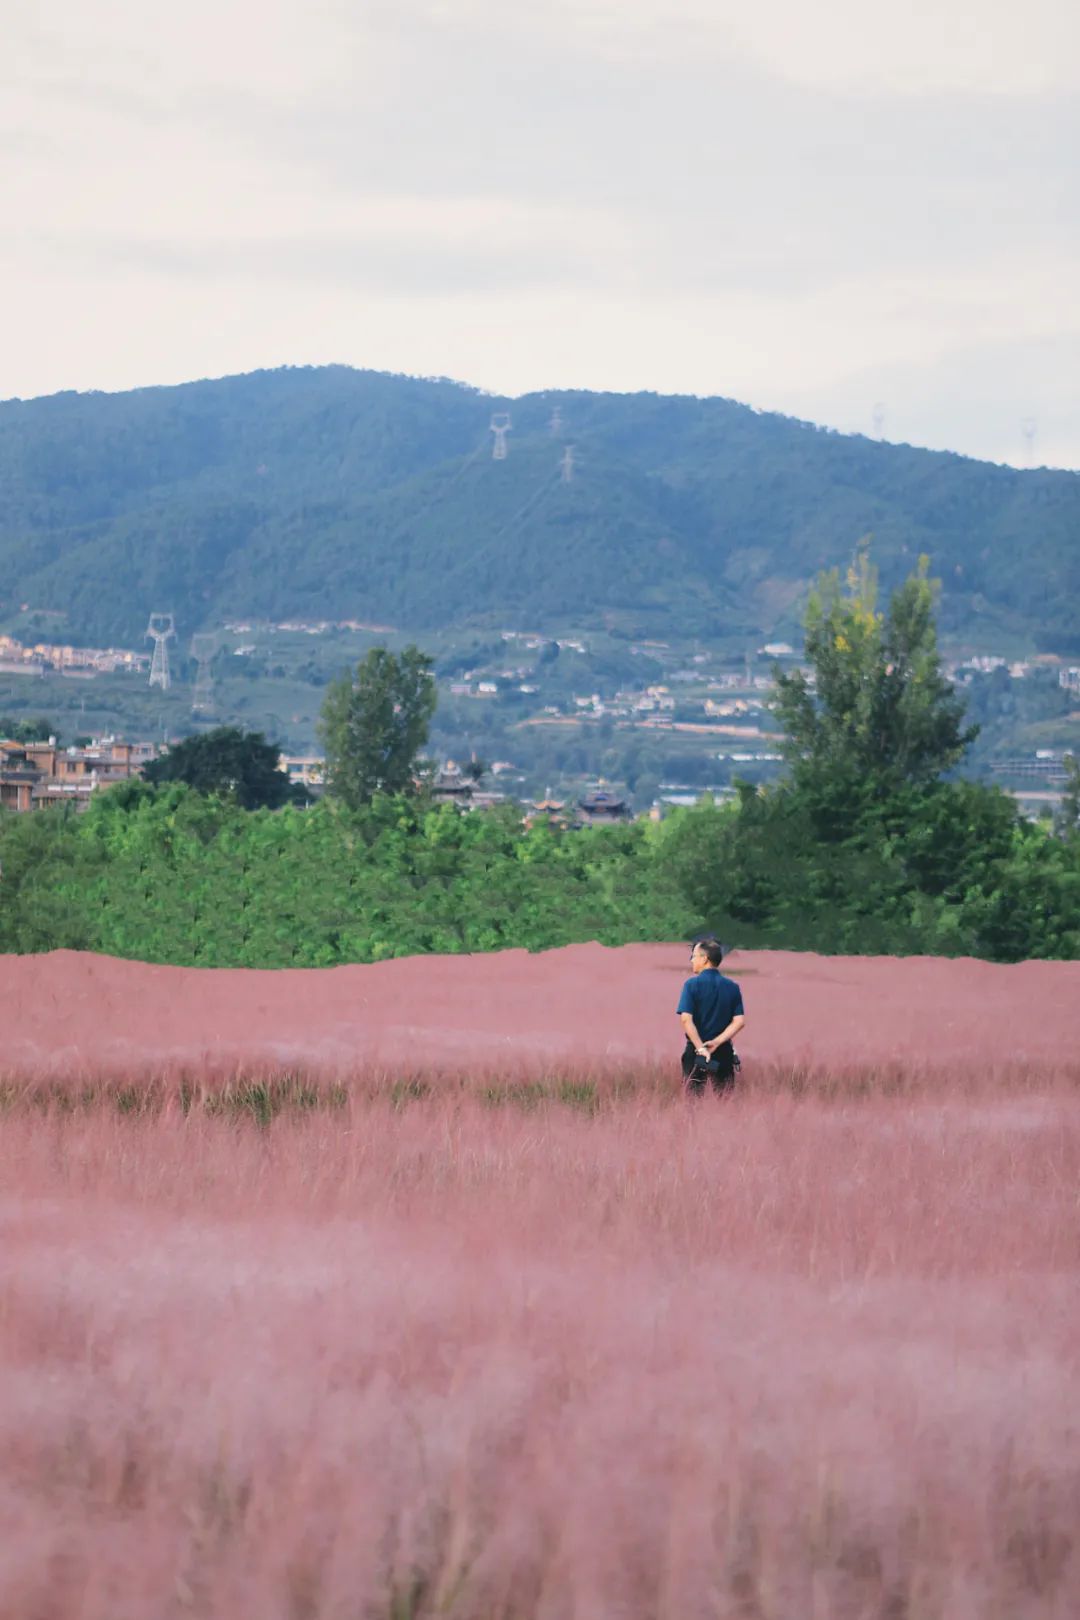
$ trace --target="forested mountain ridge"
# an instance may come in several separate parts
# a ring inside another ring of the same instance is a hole
[[[886,585],[905,574],[923,550],[943,581],[942,632],[985,643],[1001,633],[1056,652],[1080,651],[1080,474],[1042,470],[1024,472],[949,455],[843,436],[726,400],[563,391],[505,400],[447,381],[408,378],[334,367],[283,370],[120,394],[68,394],[0,404],[0,618],[8,622],[21,604],[65,613],[64,639],[136,644],[152,611],[173,611],[182,635],[229,617],[357,617],[420,630],[452,623],[526,623],[535,629],[605,619],[638,635],[718,634],[793,635],[804,587],[822,566],[844,565],[867,532]],[[493,461],[490,418],[498,410],[512,415],[508,459]]]

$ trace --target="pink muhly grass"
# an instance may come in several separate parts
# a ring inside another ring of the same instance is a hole
[[[629,1104],[683,1104],[677,1061],[646,1059],[630,1064],[601,1057],[593,1061],[537,1061],[535,1057],[476,1058],[461,1066],[389,1064],[276,1066],[256,1055],[249,1060],[207,1054],[197,1063],[168,1064],[148,1071],[143,1063],[102,1068],[91,1062],[65,1070],[43,1062],[0,1077],[0,1114],[28,1107],[66,1112],[113,1106],[126,1113],[173,1111],[248,1112],[265,1118],[285,1109],[339,1108],[347,1104],[382,1101],[401,1107],[417,1101],[475,1099],[490,1105],[515,1104],[532,1107],[555,1101],[588,1111]],[[1080,1060],[940,1060],[901,1055],[891,1059],[749,1059],[738,1078],[738,1094],[757,1098],[814,1097],[825,1100],[1017,1097],[1025,1094],[1080,1093]]]
[[[1080,1441],[1078,1437],[1080,1100],[1056,1075],[1008,1089],[984,1072],[951,1086],[922,1081],[887,1097],[823,1096],[750,1075],[742,1095],[692,1104],[652,1071],[620,1098],[616,1076],[590,1076],[592,1098],[452,1081],[403,1091],[389,1083],[263,1110],[186,1105],[164,1088],[153,1107],[119,1112],[116,1092],[9,1098],[0,1125],[4,1162],[0,1254],[0,1614],[35,1620],[241,1620],[600,1617],[880,1620],[1072,1620],[1080,1607]]]

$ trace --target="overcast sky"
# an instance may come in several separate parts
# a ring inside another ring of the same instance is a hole
[[[1080,5],[1064,0],[908,0],[888,7],[848,0],[352,0],[0,0],[1,397],[172,382],[277,365],[330,362],[461,379],[495,391],[581,387],[719,394],[845,428],[1016,463],[1034,462],[1080,468],[1080,99]]]

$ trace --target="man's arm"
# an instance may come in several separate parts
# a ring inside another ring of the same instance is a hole
[[[736,1014],[725,1029],[716,1037],[704,1045],[710,1054],[721,1045],[730,1040],[741,1031],[745,1024],[746,1018],[744,1014]]]
[[[682,1026],[687,1037],[699,1055],[708,1056],[708,1049],[698,1033],[692,1014],[688,1012],[683,1012],[678,1015]]]

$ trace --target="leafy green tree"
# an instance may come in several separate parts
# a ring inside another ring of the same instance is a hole
[[[278,808],[290,800],[291,790],[286,773],[280,769],[278,747],[267,742],[262,732],[246,732],[236,727],[222,726],[204,734],[190,737],[175,745],[161,758],[152,762],[144,770],[144,778],[152,784],[182,782],[203,794],[216,794],[233,800],[243,809]]]
[[[353,810],[370,802],[376,794],[408,793],[414,781],[419,753],[426,741],[437,701],[431,658],[411,644],[398,656],[383,647],[372,648],[362,662],[330,684],[321,711],[319,734],[325,751],[328,791]]]
[[[977,733],[977,727],[962,727],[964,701],[943,674],[938,653],[935,616],[938,583],[928,580],[928,558],[921,557],[917,570],[893,594],[886,614],[877,609],[877,575],[863,547],[843,589],[836,570],[822,576],[810,597],[806,618],[805,652],[814,678],[799,671],[778,674],[775,710],[783,726],[794,787],[826,801],[819,807],[827,813],[843,801],[852,807],[893,794],[903,786],[926,786],[956,764]]]
[[[998,789],[945,776],[973,735],[962,726],[962,702],[942,676],[937,653],[933,594],[924,563],[893,596],[887,615],[876,610],[876,579],[863,552],[842,591],[836,574],[823,577],[809,604],[805,645],[813,676],[781,676],[776,704],[787,730],[788,777],[765,792],[740,783],[738,804],[720,812],[704,805],[662,829],[662,858],[686,900],[722,934],[745,942],[837,952],[972,954],[999,960],[1076,955],[1080,947],[1080,863],[1073,838],[1055,839],[1022,819],[1014,802]]]

